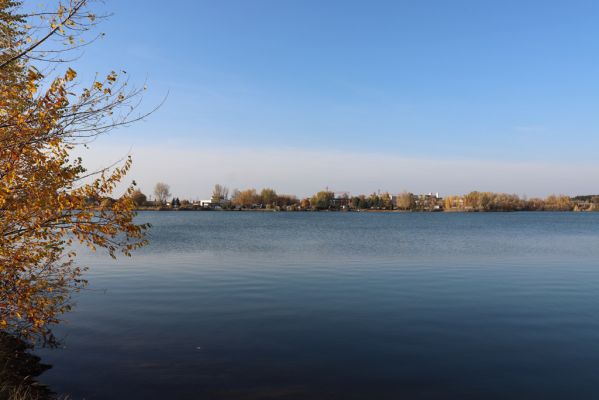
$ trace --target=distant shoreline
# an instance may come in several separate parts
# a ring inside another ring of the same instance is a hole
[[[318,192],[310,197],[299,198],[295,195],[279,194],[273,189],[264,188],[259,191],[253,188],[240,191],[235,189],[230,196],[228,187],[216,183],[211,197],[203,200],[180,199],[174,196],[168,201],[172,195],[167,184],[157,182],[155,190],[156,199],[152,200],[138,190],[131,192],[131,198],[139,210],[157,211],[184,210],[205,211],[209,210],[218,211],[312,211],[399,212],[505,212],[528,211],[599,211],[599,195],[578,195],[573,197],[566,195],[550,195],[544,198],[526,198],[515,194],[473,191],[462,195],[451,195],[443,197],[436,191],[423,194],[415,194],[408,192],[397,194],[375,192],[367,196],[362,194],[350,196],[348,192],[334,192],[327,189]],[[105,199],[101,201],[109,204],[109,200]]]
[[[599,212],[599,210],[457,210],[453,209],[449,210],[437,210],[433,211],[427,210],[368,210],[364,209],[356,210],[338,210],[334,209],[328,210],[286,210],[264,209],[224,209],[218,210],[207,208],[167,208],[150,207],[146,208],[138,208],[134,210],[137,212],[216,212],[244,212],[267,213],[276,213],[280,212],[287,213],[419,213],[429,213],[433,214],[440,213],[516,213],[524,212],[537,213],[557,212],[562,213],[592,213]]]

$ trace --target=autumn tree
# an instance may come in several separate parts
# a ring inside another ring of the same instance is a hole
[[[132,192],[131,197],[135,205],[139,207],[145,205],[147,201],[147,196],[138,189],[137,189]]]
[[[573,204],[569,196],[563,195],[551,195],[546,198],[544,202],[544,206],[546,210],[557,211],[571,211],[573,208]]]
[[[260,195],[260,199],[262,204],[267,207],[271,207],[276,204],[278,197],[276,191],[272,189],[268,188],[263,188],[261,191]]]
[[[170,191],[170,187],[168,184],[161,182],[157,182],[154,188],[154,194],[156,198],[157,201],[162,205],[166,204],[167,200],[171,195]]]
[[[449,210],[454,209],[458,210],[463,208],[463,200],[462,196],[450,195],[451,196],[446,196],[444,200],[444,205],[443,205],[445,210]]]
[[[468,209],[473,210],[477,210],[479,206],[480,202],[480,193],[477,191],[472,191],[464,196],[463,199],[465,208]]]
[[[231,200],[234,205],[246,208],[250,208],[259,201],[259,197],[257,194],[256,190],[252,188],[253,189],[248,189],[241,191],[236,190]]]
[[[361,209],[370,209],[371,207],[370,201],[369,198],[364,195],[359,195],[358,198],[359,199],[358,206]]]
[[[374,192],[368,197],[368,201],[369,203],[371,208],[376,208],[376,209],[380,208],[381,204],[381,200],[379,195],[375,192]]]
[[[292,195],[288,195],[282,194],[281,195],[277,195],[276,200],[276,205],[280,207],[285,207],[299,204],[299,201],[296,196]]]
[[[397,196],[396,203],[396,207],[401,210],[410,210],[414,209],[416,204],[415,203],[414,195],[411,193],[405,191],[403,192]]]
[[[305,210],[309,208],[310,208],[311,204],[310,203],[310,199],[306,198],[303,199],[299,201],[301,202],[299,204],[301,209]]]
[[[313,196],[310,200],[311,207],[317,210],[323,210],[328,209],[331,207],[334,197],[334,193],[329,191],[320,191]]]
[[[143,117],[134,113],[141,89],[128,89],[127,82],[118,72],[110,72],[104,77],[97,76],[89,85],[83,86],[77,78],[77,73],[68,62],[68,53],[84,45],[82,41],[102,18],[91,13],[87,0],[71,0],[57,4],[55,9],[28,14],[20,2],[0,0],[0,327],[3,331],[29,337],[44,334],[52,323],[58,322],[61,313],[70,309],[70,294],[85,284],[81,277],[83,268],[76,264],[75,244],[79,242],[93,249],[104,247],[113,258],[119,251],[129,256],[131,251],[145,243],[144,231],[147,226],[134,224],[133,184],[123,195],[100,207],[97,199],[108,199],[130,168],[131,159],[127,158],[121,165],[96,171],[86,171],[82,159],[72,157],[73,150],[99,135]],[[89,36],[85,43],[93,43]]]
[[[380,198],[381,200],[381,207],[384,209],[389,210],[393,209],[392,199],[390,194],[387,192],[386,192],[382,194]]]
[[[543,199],[539,198],[531,198],[526,201],[525,206],[526,210],[533,211],[543,211],[545,206],[545,203]]]
[[[217,183],[214,187],[211,199],[212,204],[220,204],[227,200],[228,198],[229,192],[228,188]]]

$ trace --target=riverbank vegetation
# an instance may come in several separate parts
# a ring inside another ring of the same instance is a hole
[[[42,363],[40,358],[30,353],[31,345],[11,335],[0,333],[0,400],[48,400],[57,398],[47,387],[39,383],[36,378],[52,366]]]
[[[137,189],[131,194],[138,210],[217,210],[226,211],[257,210],[292,211],[401,211],[424,212],[497,212],[520,211],[599,211],[599,195],[588,195],[572,197],[565,195],[550,195],[544,198],[527,198],[513,194],[473,191],[467,194],[442,197],[437,193],[419,194],[404,192],[396,194],[375,192],[368,195],[361,194],[353,196],[346,192],[338,193],[327,190],[320,191],[309,197],[301,198],[294,195],[278,194],[273,188],[233,190],[229,197],[229,189],[217,183],[209,200],[181,200],[177,197],[159,196],[155,193],[154,201]],[[166,187],[166,193],[170,196],[170,186],[160,183],[160,188]]]

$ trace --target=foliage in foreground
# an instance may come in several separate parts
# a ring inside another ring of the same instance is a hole
[[[0,0],[0,302],[0,330],[26,337],[43,335],[50,325],[57,322],[61,314],[69,309],[70,294],[85,284],[81,277],[82,269],[75,264],[75,253],[70,245],[78,242],[94,249],[104,247],[113,258],[119,252],[129,255],[132,250],[145,244],[144,233],[146,226],[134,224],[133,184],[123,196],[106,207],[98,207],[99,202],[110,195],[130,168],[131,160],[127,159],[122,166],[91,172],[86,171],[80,158],[72,159],[72,151],[90,139],[115,127],[139,119],[131,114],[141,90],[127,88],[127,83],[114,71],[102,79],[96,77],[89,87],[82,87],[77,81],[77,74],[65,59],[70,52],[80,47],[86,33],[97,24],[98,17],[89,11],[88,0],[74,0],[58,4],[54,10],[26,11],[20,2]]]

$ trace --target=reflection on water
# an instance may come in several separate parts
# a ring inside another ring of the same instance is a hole
[[[42,363],[41,358],[31,353],[32,346],[10,335],[0,333],[0,399],[39,399],[39,400],[51,398],[52,393],[47,386],[41,384],[35,379],[47,370],[52,366]]]

